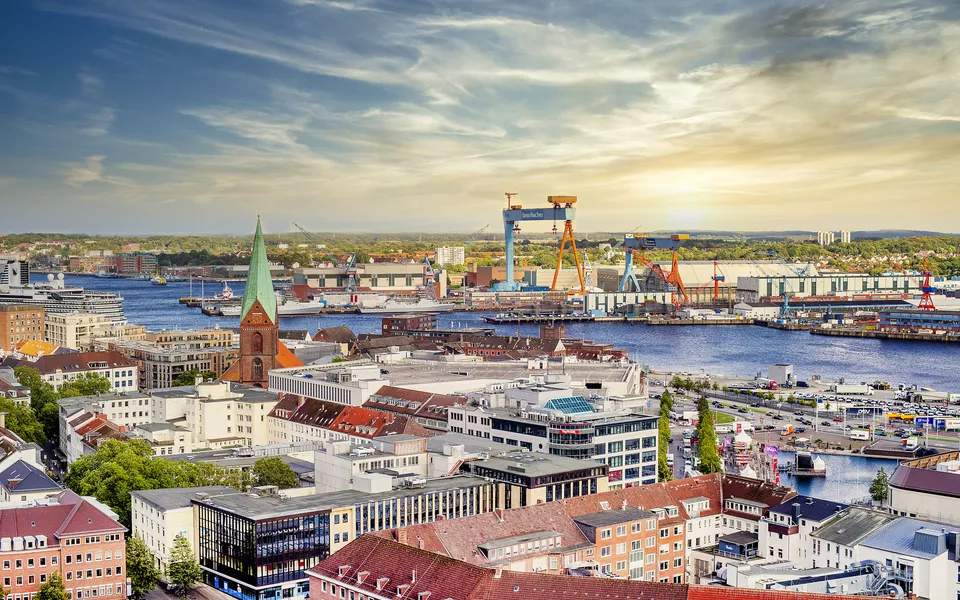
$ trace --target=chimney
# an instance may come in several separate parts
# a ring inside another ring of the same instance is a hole
[[[798,503],[792,503],[792,519],[794,524],[799,524],[801,505]]]
[[[417,539],[418,549],[422,550],[425,548],[425,544],[423,540],[420,536],[417,536]]]
[[[198,373],[195,378],[195,386],[197,386],[203,383],[203,377],[202,375]]]
[[[412,572],[412,583],[416,583],[417,579],[417,574],[416,569],[413,569]]]
[[[303,406],[304,402],[305,404],[305,399],[301,396],[297,396],[297,407],[298,409]]]
[[[500,579],[502,575],[503,567],[498,565],[495,569],[494,578],[496,579]]]
[[[406,528],[400,528],[396,530],[397,542],[401,544],[407,545],[408,541],[408,533]]]

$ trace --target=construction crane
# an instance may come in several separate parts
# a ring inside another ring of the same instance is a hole
[[[426,291],[426,294],[429,299],[436,300],[438,295],[436,289],[437,273],[434,269],[428,257],[424,256],[424,260],[425,270],[424,287]]]
[[[713,274],[710,279],[702,284],[690,295],[691,299],[698,298],[700,292],[708,286],[712,284],[714,288],[713,292],[712,299],[715,302],[719,301],[719,283],[725,281],[725,277],[719,269],[718,261],[713,261]]]
[[[583,252],[583,267],[585,287],[589,291],[594,287],[593,278],[593,266],[590,261],[586,249]]]
[[[464,248],[478,239],[480,235],[481,235],[489,228],[490,224],[488,223],[473,233],[469,237],[464,244]]]
[[[533,209],[524,209],[520,204],[513,204],[513,198],[517,193],[506,193],[507,204],[503,212],[503,217],[505,240],[505,250],[506,276],[504,281],[494,285],[496,291],[516,291],[520,288],[515,280],[515,263],[514,244],[515,234],[520,231],[519,223],[526,221],[565,221],[564,234],[560,248],[552,288],[555,289],[567,240],[571,242],[574,259],[580,282],[581,292],[585,291],[583,273],[573,234],[572,221],[575,217],[576,211],[573,206],[577,201],[576,196],[548,196],[547,200],[552,206],[547,208]]]
[[[312,241],[316,244],[320,244],[321,242],[319,238],[313,233],[307,230],[295,222],[291,222],[294,227],[299,230],[308,241]]]

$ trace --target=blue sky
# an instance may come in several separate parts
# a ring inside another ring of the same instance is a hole
[[[960,232],[960,4],[943,0],[853,0],[829,3],[686,0],[475,1],[427,0],[5,0],[0,15],[0,231],[159,232],[247,232],[259,211],[269,231],[290,230],[291,219],[317,231],[469,231],[498,221],[505,191],[518,192],[525,206],[543,205],[548,194],[579,195],[578,230],[908,228]]]

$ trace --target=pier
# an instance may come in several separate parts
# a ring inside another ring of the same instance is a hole
[[[932,342],[953,343],[960,343],[960,334],[947,332],[941,333],[925,333],[902,331],[889,331],[843,328],[812,328],[810,334],[839,337],[869,338],[878,339]]]

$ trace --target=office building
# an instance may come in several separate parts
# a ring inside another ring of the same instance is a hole
[[[358,444],[345,440],[324,443],[322,448],[314,453],[316,494],[354,489],[370,492],[379,487],[389,489],[395,476],[413,476],[423,478],[428,476],[428,467],[426,438],[400,434],[395,434],[372,439],[368,443]]]
[[[414,297],[427,284],[426,265],[422,262],[412,263],[360,263],[356,265],[356,281],[360,290],[387,293],[397,296]],[[346,267],[304,267],[293,270],[293,286],[305,286],[314,290],[345,291],[349,280]]]
[[[930,332],[960,332],[960,312],[945,310],[887,310],[879,313],[879,329],[886,331],[895,331],[918,332],[922,330]]]
[[[770,298],[782,298],[785,291],[790,297],[792,301],[809,296],[825,296],[864,300],[901,298],[905,294],[919,294],[919,282],[915,279],[902,274],[884,275],[872,275],[861,273],[830,273],[813,276],[799,276],[795,274],[779,277],[762,276],[758,277],[740,277],[737,283],[737,301],[753,303]],[[880,310],[888,307],[880,306]]]
[[[465,246],[445,246],[443,247],[438,247],[435,252],[435,258],[434,262],[442,266],[453,265],[461,265],[465,263]]]
[[[206,496],[235,493],[235,489],[225,486],[206,486],[200,487],[131,491],[131,534],[143,540],[153,556],[156,567],[162,570],[166,568],[175,538],[179,535],[185,536],[195,554],[197,550],[197,538],[192,500]]]
[[[42,504],[0,509],[0,560],[3,566],[0,576],[8,598],[26,600],[32,599],[52,572],[58,572],[62,578],[67,600],[93,598],[126,599],[125,528],[102,506],[80,497],[71,491],[64,491]]]
[[[276,369],[269,372],[269,391],[282,394],[294,394],[301,397],[355,406],[360,406],[389,381],[382,378],[381,365],[368,361],[347,364],[337,363]]]
[[[115,259],[114,271],[121,274],[132,275],[143,273],[152,273],[156,272],[158,268],[158,264],[156,256],[152,254],[140,252],[130,252],[118,255]]]
[[[884,504],[893,514],[910,517],[923,518],[960,524],[960,452],[953,451],[901,462],[890,477],[888,484],[888,497]]]
[[[37,306],[7,304],[9,305],[0,305],[0,355],[13,352],[18,344],[23,342],[44,340],[45,322],[46,318],[44,308]]]
[[[159,347],[146,340],[126,340],[114,338],[99,339],[96,346],[118,352],[137,362],[139,369],[139,389],[147,390],[162,389],[172,387],[179,376],[186,372],[193,371],[200,373],[211,372],[219,376],[224,374],[239,356],[239,350],[233,347],[213,346],[203,348],[169,347]]]
[[[27,286],[30,282],[30,277],[29,262],[18,258],[6,256],[8,257],[0,257],[0,286],[8,287],[22,287]]]

